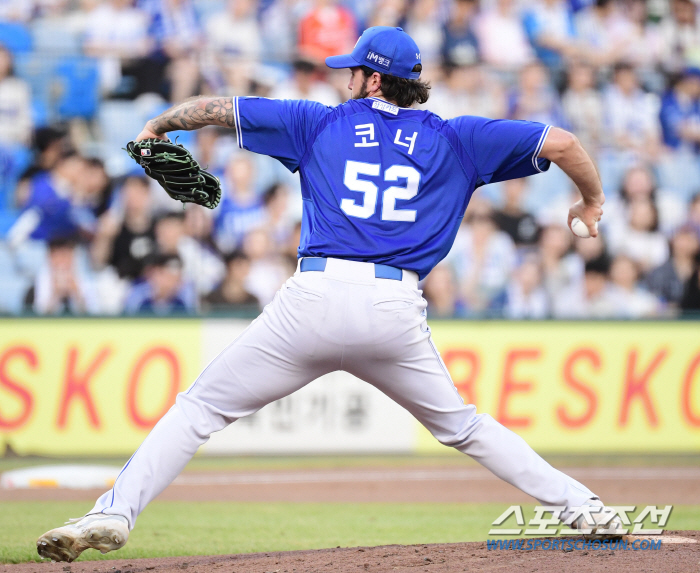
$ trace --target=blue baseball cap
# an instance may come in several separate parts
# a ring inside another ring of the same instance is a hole
[[[331,68],[338,69],[365,66],[378,72],[407,79],[418,79],[421,71],[413,71],[416,64],[421,64],[421,56],[419,48],[411,37],[399,27],[376,26],[366,29],[358,40],[351,54],[332,56],[325,59],[326,65]]]

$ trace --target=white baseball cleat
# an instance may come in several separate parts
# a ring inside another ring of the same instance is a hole
[[[597,499],[588,500],[579,510],[583,510],[570,523],[571,527],[581,531],[586,539],[619,539],[625,536],[627,532],[623,532],[623,525],[619,516],[612,508],[605,507],[601,501]]]
[[[128,520],[122,515],[92,514],[84,517],[70,520],[64,526],[48,531],[37,540],[37,551],[40,556],[55,561],[63,561],[72,562],[86,549],[91,548],[99,550],[102,554],[122,548],[126,543],[129,535]]]

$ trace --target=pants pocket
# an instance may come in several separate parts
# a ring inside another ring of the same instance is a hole
[[[416,303],[412,300],[400,299],[387,299],[374,302],[373,306],[376,310],[385,311],[392,311],[408,309]]]
[[[317,301],[322,299],[322,295],[314,292],[298,288],[299,287],[291,287],[287,286],[286,291],[293,297],[302,299],[308,301]]]

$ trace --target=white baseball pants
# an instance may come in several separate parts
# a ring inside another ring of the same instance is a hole
[[[295,272],[255,321],[207,366],[190,388],[177,396],[176,403],[154,428],[122,470],[112,489],[99,498],[91,513],[125,515],[132,529],[139,514],[181,471],[210,435],[240,418],[251,415],[269,403],[292,393],[324,374],[342,369],[375,386],[415,416],[440,442],[469,455],[504,480],[538,500],[541,504],[576,507],[597,496],[585,487],[548,464],[519,437],[486,414],[477,414],[475,406],[463,403],[432,341],[426,321],[426,301],[422,298],[415,273],[404,271],[402,281],[374,278],[374,264],[328,259],[325,271]]]

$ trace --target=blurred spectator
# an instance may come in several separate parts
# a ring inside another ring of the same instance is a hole
[[[0,21],[9,21],[26,22],[31,18],[34,8],[34,0],[3,0],[0,4]]]
[[[224,253],[229,253],[239,247],[243,238],[249,231],[262,225],[265,216],[262,201],[254,185],[255,181],[254,165],[250,156],[245,154],[237,154],[232,157],[227,166],[222,183],[224,193],[221,204],[218,208],[215,223],[215,238],[218,248]]]
[[[583,262],[575,253],[571,253],[572,235],[568,228],[561,225],[549,225],[542,230],[539,243],[540,247],[541,262],[544,275],[544,284],[551,298],[565,289],[578,286],[583,275]]]
[[[262,57],[263,61],[280,62],[288,62],[291,55],[296,53],[297,24],[300,13],[309,4],[288,0],[261,2],[258,16],[259,24],[259,45],[262,51]],[[255,7],[255,2],[249,1],[248,3]]]
[[[251,265],[245,284],[246,290],[256,297],[262,306],[271,302],[275,294],[287,278],[293,274],[294,270],[286,263],[284,258],[278,255],[273,251],[270,238],[266,231],[258,228],[248,232],[243,241],[243,251],[250,261]]]
[[[230,85],[236,91],[243,89],[252,73],[253,65],[261,55],[261,42],[259,26],[256,16],[256,3],[252,0],[227,0],[225,11],[213,13],[205,23],[206,41],[206,55],[207,61],[204,72],[211,87],[215,90]]]
[[[93,281],[78,265],[76,253],[76,243],[74,239],[66,237],[52,239],[49,243],[48,256],[45,263],[39,270],[34,285],[30,288],[25,297],[25,306],[40,315],[81,314],[96,314],[100,312],[99,298]]]
[[[204,308],[208,310],[220,310],[231,307],[255,310],[259,308],[259,300],[247,290],[246,285],[250,271],[250,261],[246,255],[239,251],[235,251],[226,257],[226,273],[222,283],[204,298],[203,303]]]
[[[17,145],[28,146],[31,141],[32,128],[31,105],[31,94],[30,89],[26,82],[14,75],[12,55],[5,47],[0,44],[0,145]]]
[[[301,20],[299,25],[298,46],[298,51],[300,55],[320,64],[324,62],[325,58],[333,55],[350,53],[359,35],[354,15],[335,0],[312,0],[313,7]]]
[[[691,275],[688,279],[685,285],[683,297],[680,306],[683,311],[697,313],[700,309],[700,254],[695,256],[695,263],[693,271]]]
[[[665,262],[668,257],[668,243],[663,234],[658,231],[658,211],[655,205],[649,200],[638,200],[629,205],[629,217],[627,226],[620,228],[611,228],[610,237],[610,250],[615,255],[626,255],[640,265],[641,269],[645,273]]]
[[[559,318],[626,318],[625,295],[621,290],[614,287],[609,280],[609,264],[605,261],[599,259],[586,263],[583,283],[574,284],[563,290],[554,297],[554,317]]]
[[[618,11],[618,3],[614,0],[595,0],[586,8],[578,13],[575,18],[576,35],[582,42],[585,47],[582,54],[588,62],[596,66],[607,66],[619,61],[619,54],[623,49],[625,40],[630,33],[631,23]]]
[[[683,149],[696,154],[700,143],[700,108],[698,101],[700,94],[700,68],[688,68],[676,82],[672,89],[667,92],[663,98],[660,113],[660,120],[664,144],[668,147],[675,150]]]
[[[163,72],[165,63],[149,57],[154,47],[153,39],[149,35],[149,18],[146,12],[134,7],[132,0],[106,0],[91,12],[86,29],[86,35],[84,47],[86,54],[98,58],[100,65],[100,80],[103,93],[133,98],[147,92],[160,93],[162,89]]]
[[[430,319],[450,318],[461,317],[465,316],[465,309],[458,296],[458,286],[456,282],[456,278],[452,269],[448,264],[441,263],[434,268],[425,279],[422,286],[423,292],[423,296],[428,303],[428,307],[427,311]]]
[[[446,81],[442,82],[431,89],[430,101],[420,107],[429,109],[445,120],[463,115],[473,115],[491,118],[505,117],[506,105],[504,94],[499,83],[495,81],[478,65],[467,65],[459,67],[445,67]]]
[[[297,221],[295,225],[294,225],[286,243],[280,253],[290,261],[297,261],[298,257],[298,252],[301,239],[301,221]]]
[[[539,226],[534,216],[523,209],[523,194],[526,184],[524,179],[517,179],[503,182],[503,207],[494,213],[494,221],[501,231],[507,233],[518,247],[532,245],[536,243],[539,237]]]
[[[514,280],[510,281],[508,285],[504,310],[505,317],[513,319],[543,319],[549,317],[549,298],[547,292],[542,283],[542,270],[536,256],[528,256],[514,273]]]
[[[448,22],[444,25],[442,52],[443,63],[450,67],[471,66],[477,64],[479,56],[477,39],[474,30],[474,22],[478,7],[478,0],[456,0],[451,4]]]
[[[513,0],[494,0],[492,7],[485,9],[478,19],[475,30],[477,35],[481,58],[486,63],[501,71],[511,72],[531,61],[534,57],[533,51],[528,41],[521,21],[514,6]]]
[[[279,184],[275,184],[266,191],[263,196],[263,202],[265,209],[265,218],[264,227],[271,238],[275,251],[282,252],[285,246],[288,242],[292,233],[293,227],[288,216],[288,206],[289,190],[283,185]]]
[[[621,298],[624,302],[625,314],[627,318],[646,318],[656,316],[660,313],[661,303],[654,295],[643,289],[639,285],[639,270],[637,265],[631,258],[624,256],[618,256],[612,262],[610,270],[610,274],[612,282],[621,292],[623,296]]]
[[[37,175],[32,179],[30,194],[22,214],[8,233],[8,239],[15,248],[29,238],[41,241],[50,241],[68,236],[80,235],[84,238],[90,238],[95,231],[96,221],[93,212],[81,202],[77,190],[79,180],[82,174],[83,160],[78,155],[73,153],[61,158],[50,172]]]
[[[151,193],[149,180],[142,176],[131,176],[125,180],[120,193],[120,208],[109,209],[100,219],[96,236],[92,246],[92,259],[95,266],[102,269],[107,263],[114,267],[120,277],[132,280],[140,276],[143,271],[145,259],[155,251],[155,240],[151,202]]]
[[[660,24],[660,33],[664,50],[663,66],[667,71],[677,73],[689,66],[700,67],[700,22],[698,22],[696,3],[692,0],[670,0],[671,11],[669,16]]]
[[[400,26],[404,23],[408,4],[408,0],[377,0],[374,4],[372,12],[366,26]]]
[[[693,272],[695,258],[700,251],[700,240],[694,229],[689,226],[682,226],[675,232],[671,241],[671,258],[650,272],[646,278],[645,283],[648,289],[662,300],[674,306],[678,306],[682,299],[685,285],[690,278]]]
[[[155,228],[156,247],[158,254],[177,255],[182,262],[184,280],[194,285],[198,295],[207,295],[222,279],[225,273],[223,262],[212,250],[192,237],[187,235],[185,231],[185,214],[181,212],[171,212],[163,215],[156,221]]]
[[[630,207],[634,202],[650,202],[656,207],[658,214],[658,229],[667,235],[685,220],[686,208],[674,193],[657,188],[656,180],[652,171],[647,165],[639,164],[633,166],[625,172],[619,194],[610,198],[605,204],[605,215],[602,221],[604,227],[608,230],[612,241],[616,242],[621,234],[626,233],[629,225]]]
[[[128,314],[145,314],[166,315],[176,313],[193,313],[196,309],[196,298],[193,287],[183,283],[182,274],[182,263],[177,255],[156,254],[149,257],[146,261],[144,273],[145,281],[135,284],[128,295],[125,309]]]
[[[618,55],[619,59],[628,62],[637,68],[646,86],[651,86],[663,88],[663,80],[656,76],[656,70],[663,57],[663,38],[659,32],[658,27],[649,24],[648,4],[647,0],[626,0],[624,4],[625,14],[629,27]]]
[[[31,193],[32,181],[34,177],[45,173],[54,168],[61,158],[69,153],[70,145],[66,131],[59,127],[43,127],[36,130],[33,137],[34,159],[32,164],[22,174],[15,190],[15,206],[24,207]]]
[[[276,99],[301,99],[317,101],[326,105],[331,106],[339,105],[341,102],[337,92],[328,84],[323,81],[319,71],[314,63],[301,59],[297,59],[293,65],[293,75],[287,80],[277,85],[270,93],[270,97]]]
[[[227,0],[226,5],[226,10],[212,14],[205,24],[207,46],[209,50],[221,54],[225,57],[247,56],[252,59],[256,59],[260,56],[261,44],[258,26],[255,15],[256,4],[254,0]]]
[[[441,53],[443,41],[443,31],[440,10],[441,6],[439,0],[415,0],[411,6],[406,25],[406,31],[415,41],[421,51],[421,60],[424,66],[438,64]]]
[[[574,238],[574,248],[576,253],[584,263],[595,260],[609,260],[609,256],[607,251],[607,247],[604,236],[604,233],[600,232],[598,236],[594,238],[592,237],[583,239],[578,237]]]
[[[659,150],[660,127],[658,118],[659,106],[658,99],[655,95],[643,92],[640,87],[636,72],[632,66],[626,63],[620,63],[615,66],[613,82],[606,92],[604,98],[606,125],[612,139],[611,143],[617,151],[633,153],[635,157],[651,160],[655,159]]]
[[[510,95],[508,118],[532,121],[537,121],[549,125],[562,126],[564,122],[557,92],[553,88],[550,82],[547,69],[540,62],[533,62],[524,66],[519,73],[517,87]]]
[[[571,65],[568,70],[568,83],[567,88],[562,97],[563,113],[567,124],[576,134],[584,148],[591,154],[596,154],[602,142],[604,130],[603,122],[604,108],[602,96],[596,89],[596,80],[594,67],[579,61]]]
[[[76,184],[77,194],[83,204],[93,212],[95,216],[99,216],[106,212],[112,199],[112,182],[106,172],[104,164],[99,158],[92,157],[90,158],[83,158],[81,175],[77,179]]]
[[[700,238],[700,193],[696,193],[691,199],[689,203],[688,218],[688,222],[695,230]]]
[[[462,297],[470,313],[490,312],[500,310],[493,307],[501,301],[511,273],[515,266],[516,254],[515,247],[510,237],[496,227],[489,204],[473,198],[465,217],[465,223],[460,228],[454,245],[448,257],[454,268],[460,281]]]
[[[567,2],[563,0],[536,0],[527,7],[524,16],[524,23],[527,34],[534,47],[538,59],[546,65],[551,71],[561,71],[564,64],[564,58],[574,56],[579,52],[576,40],[573,19],[573,14]]]
[[[179,102],[195,94],[199,79],[198,53],[203,44],[203,37],[197,13],[191,0],[155,0],[151,16],[152,23],[149,35],[155,39],[159,57],[163,58],[168,62],[167,77],[170,83],[169,100],[173,102]]]

